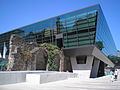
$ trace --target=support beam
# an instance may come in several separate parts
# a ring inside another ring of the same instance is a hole
[[[100,62],[101,61],[95,58],[92,65],[91,73],[90,77],[92,78],[96,78],[98,73],[99,66]]]
[[[89,78],[90,76],[91,71],[92,67],[92,63],[94,58],[94,56],[87,56],[86,60],[86,64],[77,64],[76,57],[75,56],[70,58],[71,60],[72,67],[73,69],[73,73],[77,73],[78,75],[78,77],[83,78]]]

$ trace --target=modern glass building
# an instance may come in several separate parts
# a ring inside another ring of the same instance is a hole
[[[2,34],[0,34],[0,52],[3,52],[3,45],[5,41],[9,49],[9,43],[10,37],[12,34],[16,34],[21,36],[24,37],[27,42],[47,43],[50,43],[56,45],[60,47],[67,48],[76,47],[86,45],[96,45],[96,42],[102,42],[104,49],[103,47],[102,51],[105,55],[116,54],[116,47],[114,43],[113,39],[106,21],[102,11],[100,5],[96,5],[89,7],[78,10],[61,15],[45,20],[22,27]]]
[[[104,68],[104,63],[114,66],[114,64],[105,56],[112,55],[116,55],[117,51],[115,44],[108,26],[101,8],[99,4],[97,5],[96,5],[81,9],[71,12],[54,17],[38,22],[19,28],[6,33],[0,34],[0,51],[2,54],[3,50],[4,43],[5,41],[8,49],[9,51],[9,43],[10,37],[13,33],[14,34],[18,35],[24,38],[26,42],[35,42],[39,44],[44,43],[50,43],[54,45],[56,45],[61,48],[63,48],[64,53],[66,57],[68,57],[71,62],[72,66],[73,72],[81,73],[80,69],[85,69],[87,73],[86,75],[91,77],[95,77],[103,72]],[[89,75],[90,73],[90,69],[91,71],[91,75]]]

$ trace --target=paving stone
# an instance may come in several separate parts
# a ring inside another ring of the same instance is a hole
[[[108,75],[109,76],[99,77],[101,78],[89,79],[73,78],[72,78],[65,80],[54,82],[43,84],[35,84],[37,85],[33,84],[35,85],[28,83],[20,83],[16,84],[2,85],[0,86],[0,90],[120,90],[120,78],[117,79],[119,80],[112,82],[110,80],[110,76]]]

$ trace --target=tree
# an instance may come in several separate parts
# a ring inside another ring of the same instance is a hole
[[[96,47],[101,50],[104,48],[103,43],[102,41],[98,41],[97,43],[96,41]]]
[[[48,51],[48,63],[47,68],[49,71],[53,71],[56,70],[57,66],[58,67],[55,63],[55,58],[57,54],[59,48],[58,47],[47,43],[44,43],[39,45],[41,46],[39,47],[43,47],[47,49]]]
[[[115,65],[116,66],[120,66],[120,57],[113,55],[109,55],[108,57]]]

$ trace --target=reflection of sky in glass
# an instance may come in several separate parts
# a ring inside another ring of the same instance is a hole
[[[96,37],[96,41],[100,41],[104,43],[103,44],[104,48],[102,50],[105,54],[106,55],[110,55],[111,54],[115,55],[116,54],[116,50],[117,50],[114,42],[110,31],[104,16],[101,10],[99,10],[98,20],[97,29]]]
[[[34,33],[38,33],[44,30],[55,30],[53,29],[57,28],[56,22],[59,21],[60,25],[60,27],[61,33],[72,32],[72,30],[74,27],[77,21],[82,19],[86,19],[88,16],[93,14],[96,13],[97,10],[100,10],[99,7],[100,6],[96,6],[82,10],[78,10],[78,11],[67,14],[61,15],[57,17],[42,21],[43,22],[39,22],[22,28],[20,29],[25,31],[25,35],[27,35],[31,32]],[[98,17],[99,17],[98,19],[97,30],[96,37],[96,41],[102,41],[104,46],[103,50],[102,51],[107,55],[112,54],[116,54],[114,53],[116,50],[117,49],[113,47],[115,47],[114,42],[110,33],[109,29],[107,25],[104,17],[101,11],[100,11]],[[87,23],[86,26],[88,26]],[[82,25],[81,26],[82,28]]]
[[[101,11],[99,6],[95,6],[93,7],[84,9],[69,13],[45,20],[29,25],[18,29],[21,30],[22,30],[21,35],[25,35],[23,36],[29,41],[34,41],[38,40],[41,43],[48,41],[46,42],[51,42],[51,41],[55,42],[55,34],[64,33],[64,34],[73,32],[78,30],[80,31],[88,29],[86,32],[88,33],[84,33],[80,34],[75,33],[75,35],[71,35],[65,36],[62,38],[64,39],[63,42],[64,47],[70,46],[69,47],[75,46],[84,45],[86,42],[86,46],[88,44],[93,44],[94,42],[93,38],[94,38],[95,34],[94,36],[95,31],[91,32],[89,32],[89,29],[94,28],[95,28],[96,12],[99,11],[98,14],[98,22],[97,26],[96,41],[102,41],[104,46],[103,50],[102,51],[106,54],[104,55],[115,54],[116,48],[113,40],[106,22],[103,13]],[[90,36],[88,35],[92,34],[94,35]],[[81,36],[87,36],[89,37],[84,37]],[[78,37],[82,37],[81,39]],[[68,43],[68,42],[72,42],[72,43]],[[71,46],[69,45],[71,44]]]

